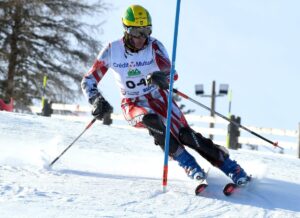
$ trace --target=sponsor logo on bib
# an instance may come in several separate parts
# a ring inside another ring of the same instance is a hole
[[[139,61],[128,63],[129,62],[121,63],[115,63],[114,61],[113,66],[113,67],[120,68],[136,67],[148,66],[149,65],[153,64],[154,60],[152,59],[148,61]]]

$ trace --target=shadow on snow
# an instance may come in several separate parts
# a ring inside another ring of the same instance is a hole
[[[300,185],[294,183],[266,178],[255,180],[247,187],[239,189],[232,196],[228,197],[223,195],[222,191],[224,184],[220,178],[213,176],[212,178],[208,178],[209,186],[205,191],[202,196],[203,197],[225,201],[232,203],[248,205],[269,210],[277,209],[275,208],[293,211],[300,212],[300,206],[297,202],[299,201],[300,197]],[[158,181],[162,179],[158,178],[144,177],[135,176],[117,175],[104,173],[94,172],[90,172],[75,170],[64,169],[59,171],[60,173],[81,176],[93,177],[100,178],[105,178],[121,180],[141,180]],[[186,183],[186,181],[172,179],[172,182]],[[180,191],[174,191],[184,195],[190,195],[188,192]],[[191,198],[196,196],[195,196],[191,195]]]

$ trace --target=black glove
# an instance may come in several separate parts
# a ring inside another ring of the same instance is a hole
[[[113,109],[111,105],[101,96],[97,96],[93,101],[92,106],[93,104],[92,114],[94,117],[100,120],[102,120],[105,114],[108,113],[112,113]]]
[[[148,75],[147,74],[146,80],[148,85],[152,84],[157,86],[162,89],[167,89],[169,88],[168,75],[166,72],[160,71],[156,71],[152,73]]]

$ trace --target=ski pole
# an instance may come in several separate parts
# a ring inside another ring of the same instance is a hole
[[[76,137],[75,139],[63,152],[50,163],[49,167],[50,167],[64,154],[77,140],[85,133],[87,129],[89,129],[96,120],[96,116],[95,119],[94,117],[81,133],[78,137],[77,135],[77,139]]]
[[[215,114],[233,124],[237,127],[241,128],[255,136],[271,144],[275,147],[277,147],[281,149],[282,152],[284,149],[284,148],[278,145],[278,142],[274,142],[262,136],[255,132],[240,124],[232,120],[231,120],[225,116],[215,111],[214,112]],[[210,108],[203,104],[193,99],[176,89],[173,89],[174,93],[175,93],[180,96],[208,110],[211,111],[211,108]]]

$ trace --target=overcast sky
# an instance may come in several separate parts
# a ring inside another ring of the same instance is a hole
[[[206,94],[210,94],[212,81],[216,80],[218,90],[219,83],[227,83],[233,92],[232,113],[241,116],[242,124],[263,127],[297,129],[300,118],[299,96],[300,90],[299,84],[300,80],[299,72],[300,64],[299,56],[300,46],[300,15],[299,11],[300,1],[294,0],[245,0],[241,1],[235,0],[215,0],[211,1],[183,0],[181,5],[176,64],[176,68],[179,73],[179,80],[173,86],[210,107],[210,99],[201,97],[195,95],[195,84],[203,84]],[[152,36],[160,40],[167,48],[170,58],[172,58],[172,52],[176,2],[171,0],[155,1],[144,0],[136,1],[122,0],[111,3],[113,8],[106,13],[107,18],[103,28],[103,34],[98,36],[102,42],[107,43],[122,37],[123,32],[121,17],[128,6],[132,4],[139,4],[147,8],[152,17],[153,25],[153,32]],[[112,73],[108,72],[99,86],[104,95],[112,104],[117,112],[121,112],[120,108],[119,91],[113,80]],[[228,115],[228,97],[218,97],[216,103],[216,111]],[[195,114],[210,115],[207,111],[191,103],[184,101],[188,109],[197,109]]]

